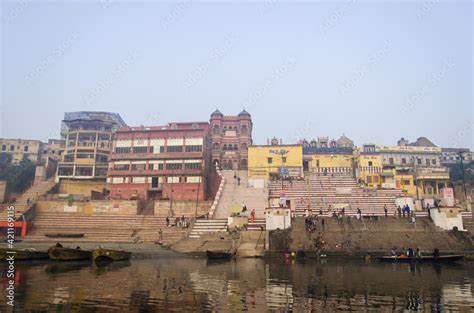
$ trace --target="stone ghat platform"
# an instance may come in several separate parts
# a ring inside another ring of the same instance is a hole
[[[166,227],[166,216],[144,215],[124,215],[102,214],[91,215],[76,213],[62,213],[56,212],[48,213],[42,212],[37,215],[33,222],[33,227],[29,234],[22,240],[26,243],[50,242],[78,242],[101,243],[153,243],[159,239],[159,230],[162,229],[162,238],[161,243],[165,245],[170,245],[185,237],[190,228],[184,228],[172,226]],[[51,238],[44,235],[48,234],[58,234],[84,234],[84,238]],[[171,218],[170,225],[174,224],[174,218]],[[190,220],[192,216],[184,216]]]
[[[320,218],[317,224],[316,229],[312,234],[305,229],[304,218],[296,218],[291,229],[284,231],[275,231],[270,234],[270,252],[283,251],[287,246],[292,250],[302,249],[309,252],[316,251],[315,242],[316,237],[321,235],[324,241],[322,253],[338,255],[348,255],[362,253],[368,253],[387,254],[392,247],[402,251],[410,247],[415,249],[419,248],[425,253],[432,252],[435,247],[444,252],[451,252],[472,253],[474,249],[471,232],[445,231],[438,227],[428,218],[417,218],[416,223],[412,223],[406,218],[381,217],[367,218],[360,220],[347,217],[339,221],[334,218],[324,218],[324,230]]]

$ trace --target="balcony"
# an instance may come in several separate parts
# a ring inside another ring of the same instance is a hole
[[[432,168],[417,168],[416,171],[416,179],[435,179],[446,180],[450,178],[449,175],[449,171],[447,168],[441,167],[434,167]]]

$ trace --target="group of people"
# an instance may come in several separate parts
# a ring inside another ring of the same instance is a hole
[[[397,253],[397,251],[393,247],[390,252],[390,256],[392,257],[405,258],[422,258],[422,253],[420,249],[418,247],[415,251],[413,248],[409,248],[404,252]],[[434,248],[432,255],[434,257],[438,257],[440,256],[440,252],[438,248]]]
[[[240,187],[241,179],[234,171],[234,182],[237,182],[237,186],[238,184]]]
[[[187,218],[186,219],[184,215],[180,216],[182,217],[177,217],[176,216],[174,225],[171,225],[172,226],[180,227],[185,228],[186,228],[189,226],[189,222]],[[167,216],[166,219],[166,224],[168,228],[170,225],[170,220],[169,216]]]

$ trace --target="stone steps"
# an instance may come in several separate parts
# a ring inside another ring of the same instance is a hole
[[[189,235],[189,238],[200,238],[201,235],[206,234],[223,232],[227,232],[227,219],[198,219],[194,224],[192,229]]]

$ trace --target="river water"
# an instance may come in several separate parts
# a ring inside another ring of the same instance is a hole
[[[265,260],[259,259],[239,259],[226,262],[210,263],[206,260],[178,256],[168,256],[155,259],[134,259],[129,262],[120,262],[98,267],[88,262],[68,262],[64,263],[44,262],[29,264],[17,262],[15,285],[15,312],[197,312],[202,311],[235,312],[243,311],[258,312],[316,312],[349,311],[399,312],[407,310],[466,312],[474,312],[474,262],[464,262],[448,265],[432,265],[386,264],[375,261],[366,262],[357,260],[287,261],[280,259]],[[9,312],[4,292],[0,305],[0,312]],[[3,288],[7,287],[6,278],[2,279]],[[5,266],[1,270],[5,277]]]

